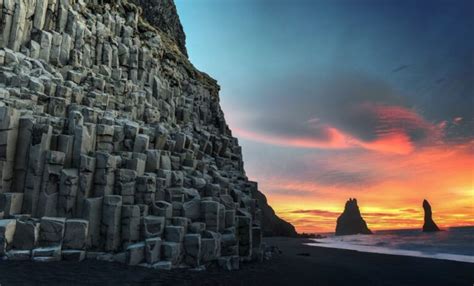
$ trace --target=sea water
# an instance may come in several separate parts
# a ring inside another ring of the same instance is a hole
[[[315,243],[309,243],[309,245],[332,248],[346,249],[364,252],[423,257],[474,263],[474,227],[452,227],[439,232],[425,233],[420,230],[395,230],[377,231],[372,235],[354,235],[342,236],[328,235],[327,237],[319,239],[313,239]]]

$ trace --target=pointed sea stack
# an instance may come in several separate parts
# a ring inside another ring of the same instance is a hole
[[[362,217],[356,199],[349,199],[346,203],[345,208],[343,212],[337,220],[336,233],[337,236],[342,235],[365,234],[372,234],[366,223]]]
[[[433,220],[432,217],[432,213],[431,206],[427,200],[425,199],[423,202],[424,215],[424,219],[423,232],[433,232],[440,231],[439,227],[436,224]]]

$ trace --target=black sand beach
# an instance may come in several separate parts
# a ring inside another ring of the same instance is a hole
[[[444,285],[448,286],[461,285],[472,286],[474,281],[474,264],[447,261],[431,259],[355,252],[346,250],[330,249],[306,246],[303,239],[277,238],[266,239],[267,244],[278,246],[283,253],[261,264],[255,263],[245,264],[240,271],[230,272],[215,270],[210,270],[203,272],[194,272],[187,270],[157,271],[139,267],[129,267],[119,264],[94,261],[87,261],[80,263],[50,263],[14,262],[0,261],[0,286],[19,285],[257,285],[261,286],[268,285],[379,285],[431,285]]]

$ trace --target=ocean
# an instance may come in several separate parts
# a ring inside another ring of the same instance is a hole
[[[372,235],[354,235],[342,236],[328,235],[324,238],[314,239],[314,243],[309,243],[309,245],[332,248],[346,249],[365,252],[432,258],[473,263],[474,263],[474,227],[452,227],[439,232],[431,233],[424,233],[420,230],[393,230],[377,231]]]

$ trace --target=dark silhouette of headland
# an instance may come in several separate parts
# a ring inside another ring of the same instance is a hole
[[[350,199],[346,202],[345,207],[343,213],[339,216],[337,220],[336,233],[337,236],[342,235],[365,234],[372,234],[371,230],[368,227],[366,223],[362,217],[356,199]]]

